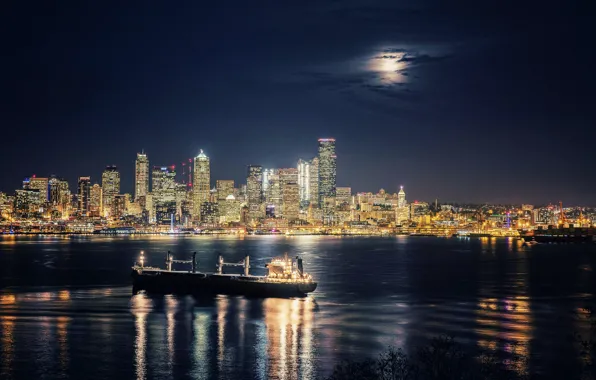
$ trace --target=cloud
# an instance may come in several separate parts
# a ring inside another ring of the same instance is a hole
[[[416,55],[418,54],[409,54],[405,53],[397,62],[406,62],[412,64],[424,64],[438,62],[448,58],[448,56],[433,56],[426,54]]]

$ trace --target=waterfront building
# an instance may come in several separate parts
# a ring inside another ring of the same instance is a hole
[[[49,184],[49,178],[36,177],[34,174],[29,180],[28,189],[33,190],[38,190],[39,192],[40,202],[43,203],[48,202],[49,198],[48,196]]]
[[[258,165],[248,165],[247,186],[247,191],[248,214],[249,222],[253,222],[264,216],[264,213],[260,210],[262,209],[261,205],[263,202],[263,182],[262,177],[263,171],[262,166]]]
[[[416,201],[410,204],[410,219],[414,219],[421,216],[429,214],[429,204],[426,202],[420,202]]]
[[[106,167],[102,174],[102,193],[103,201],[102,199],[103,206],[104,216],[108,217],[112,216],[116,217],[114,206],[114,200],[116,196],[120,194],[120,174],[116,166],[112,165]]]
[[[198,220],[200,220],[200,212],[202,203],[209,201],[210,193],[210,161],[201,148],[199,155],[194,160],[194,172],[193,195],[193,217]]]
[[[234,181],[232,180],[217,180],[216,183],[217,197],[217,201],[219,202],[225,200],[229,195],[233,195],[234,193]]]
[[[141,216],[143,211],[140,206],[139,202],[135,202],[130,194],[124,194],[125,196],[125,215],[136,216]],[[143,198],[147,196],[145,194],[145,196]]]
[[[176,213],[179,221],[183,221],[187,217],[192,216],[188,212],[188,207],[186,204],[188,197],[187,185],[183,183],[175,183],[175,193]]]
[[[298,181],[300,201],[302,205],[307,205],[311,198],[310,186],[311,182],[310,176],[311,172],[311,167],[310,169],[311,162],[307,160],[299,159],[297,167],[298,171]]]
[[[150,191],[145,198],[145,210],[144,215],[146,215],[146,222],[150,224],[152,224],[156,222],[156,209],[153,200],[153,195]]]
[[[102,198],[102,189],[100,185],[96,183],[91,187],[90,194],[90,198],[89,215],[93,217],[101,217],[103,209]]]
[[[84,177],[79,177],[78,182],[77,203],[78,205],[77,210],[81,216],[88,216],[90,209],[90,201],[91,181],[89,176]]]
[[[137,158],[135,164],[135,192],[134,199],[136,203],[141,197],[145,197],[149,191],[149,161],[147,155],[142,151],[141,153],[137,153]]]
[[[322,204],[325,198],[336,197],[336,162],[335,139],[331,138],[322,138],[318,140],[319,144],[318,153],[318,170],[319,186],[318,190],[319,196],[319,204]]]

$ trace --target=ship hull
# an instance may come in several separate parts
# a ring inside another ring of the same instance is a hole
[[[133,280],[133,293],[143,290],[149,293],[164,294],[223,295],[238,295],[261,298],[272,297],[303,297],[316,289],[318,283],[275,283],[255,280],[254,277],[234,276],[185,272],[151,271],[133,270],[131,275]]]

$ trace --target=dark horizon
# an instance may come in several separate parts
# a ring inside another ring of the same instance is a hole
[[[595,96],[596,75],[592,67],[596,54],[591,4],[558,1],[551,4],[526,2],[444,4],[432,1],[417,2],[356,0],[344,3],[311,1],[284,4],[232,2],[204,5],[193,2],[152,5],[139,2],[120,4],[10,4],[4,13],[11,18],[5,23],[0,122],[4,127],[0,158],[6,163],[0,191],[12,194],[24,177],[57,175],[68,180],[72,191],[79,176],[91,176],[92,183],[100,182],[102,169],[114,163],[122,173],[122,193],[133,191],[135,154],[144,148],[152,166],[177,165],[204,149],[211,160],[211,185],[219,178],[245,183],[247,164],[257,163],[265,167],[295,167],[298,159],[316,156],[318,137],[334,137],[337,141],[337,186],[351,186],[354,192],[385,190],[394,193],[404,184],[408,200],[445,200],[476,203],[596,205],[596,179],[590,171],[594,160],[592,143],[596,137]]]

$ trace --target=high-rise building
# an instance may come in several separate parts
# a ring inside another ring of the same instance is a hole
[[[29,218],[39,213],[41,204],[42,203],[40,191],[36,189],[17,189],[15,192],[15,197],[14,212],[17,217],[25,218]]]
[[[200,216],[201,204],[209,201],[210,193],[210,160],[201,149],[199,155],[195,157],[194,164],[193,201],[193,216],[200,221]]]
[[[250,221],[254,221],[262,217],[261,207],[263,199],[263,182],[262,177],[263,171],[262,166],[258,165],[248,165],[247,186],[248,216]]]
[[[201,205],[201,221],[203,224],[214,225],[218,222],[218,203],[212,202],[203,202]]]
[[[410,218],[410,209],[407,204],[405,190],[404,192],[403,186],[400,186],[400,190],[398,193],[398,198],[396,212],[396,225],[404,225]]]
[[[400,190],[398,194],[398,207],[406,207],[407,203],[406,202],[406,195],[402,185],[401,187],[400,185]]]
[[[91,187],[90,194],[90,200],[89,215],[93,217],[98,217],[102,215],[102,189],[100,185],[96,183]]]
[[[282,189],[282,209],[281,216],[289,221],[295,220],[299,218],[300,204],[299,187],[297,182],[282,182],[281,191]]]
[[[281,187],[280,176],[276,170],[275,174],[269,174],[268,181],[268,187],[265,195],[266,209],[266,214],[270,217],[281,216],[282,206],[282,192]]]
[[[338,205],[347,204],[351,204],[351,200],[352,196],[351,191],[351,187],[337,187],[336,190],[336,204]]]
[[[79,177],[78,182],[77,202],[78,206],[77,209],[81,216],[89,216],[90,206],[90,196],[91,184],[90,177],[86,176],[87,177]]]
[[[33,190],[39,190],[40,202],[43,203],[47,202],[49,200],[48,196],[49,186],[49,179],[47,178],[36,177],[34,174],[29,180],[28,189]]]
[[[262,189],[263,195],[264,197],[266,193],[267,194],[269,183],[269,177],[277,174],[277,169],[270,168],[268,169],[266,168],[262,170]]]
[[[311,182],[310,178],[311,170],[310,168],[311,162],[306,160],[299,159],[297,169],[298,167],[298,180],[300,199],[301,203],[306,205],[311,199],[311,192],[310,186]]]
[[[56,176],[52,175],[49,180],[49,201],[52,206],[57,206],[59,202],[59,187],[60,181]]]
[[[176,175],[175,166],[154,166],[152,172],[152,193],[154,202],[176,202]]]
[[[237,201],[233,194],[226,196],[226,199],[219,202],[218,203],[219,223],[231,223],[240,222],[241,218],[241,203],[238,199]]]
[[[218,202],[227,199],[228,196],[234,194],[234,181],[232,180],[217,180],[216,183],[217,194],[217,198]]]
[[[323,202],[324,198],[336,197],[336,162],[335,139],[331,138],[322,138],[317,141],[319,142],[318,155],[319,163],[318,161],[319,195],[319,205]]]
[[[141,153],[137,153],[137,158],[135,164],[135,193],[134,200],[137,201],[142,197],[146,197],[149,190],[149,163],[147,155],[143,152]]]
[[[112,216],[116,217],[114,207],[114,200],[116,196],[120,194],[120,174],[116,166],[111,165],[106,167],[102,174],[102,191],[103,201],[102,199],[103,206],[104,216]]]
[[[174,166],[154,166],[152,170],[152,188],[151,193],[153,196],[153,207],[155,207],[156,213],[156,219],[157,223],[166,225],[171,223],[172,215],[177,214],[176,189],[177,189],[175,180],[176,174]]]
[[[319,160],[317,156],[310,161],[309,170],[310,189],[309,190],[310,195],[309,197],[310,205],[312,206],[319,207],[318,197],[319,191]]]

